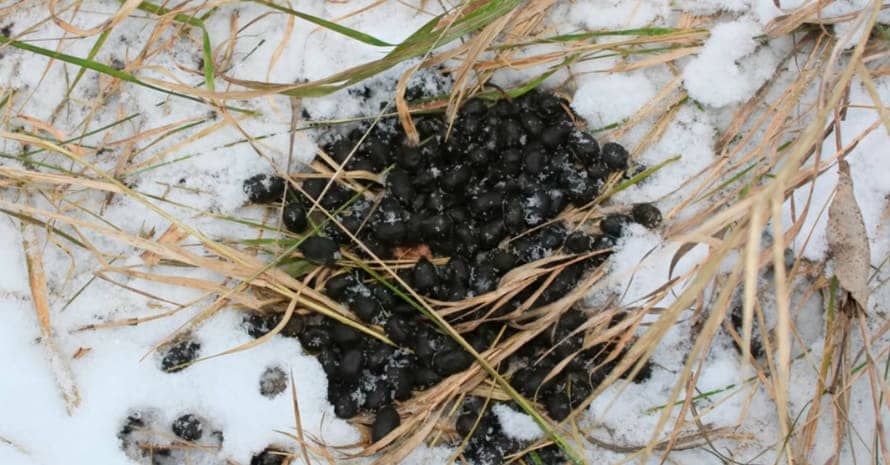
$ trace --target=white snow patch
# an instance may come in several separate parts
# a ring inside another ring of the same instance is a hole
[[[497,416],[504,433],[508,437],[523,441],[530,441],[542,437],[543,432],[533,418],[526,414],[515,410],[505,404],[499,403],[494,406],[492,410]]]
[[[628,203],[644,201],[659,202],[659,206],[664,210],[670,209],[685,198],[685,194],[695,188],[697,176],[714,160],[713,146],[716,130],[708,113],[692,106],[686,106],[677,112],[675,119],[669,125],[663,136],[654,144],[648,147],[638,158],[638,162],[649,167],[653,167],[678,156],[680,158],[662,167],[648,178],[619,193],[614,199],[619,202]],[[673,193],[668,199],[664,197]]]
[[[654,291],[664,283],[670,274],[671,258],[679,248],[679,244],[667,243],[656,233],[636,224],[631,224],[625,228],[625,234],[615,247],[616,251],[609,259],[611,266],[609,275],[605,279],[605,287],[615,294],[621,296],[620,305],[638,305],[644,297]],[[673,270],[673,277],[681,276],[689,271],[707,255],[707,248],[703,245],[698,245],[686,253],[676,264]],[[682,286],[678,284],[657,305],[666,306],[671,304],[682,290]]]
[[[574,3],[568,16],[572,21],[589,29],[595,30],[631,28],[638,28],[647,26],[659,19],[665,19],[670,17],[670,2],[665,0],[630,1],[616,0],[583,0]]]
[[[656,91],[655,87],[643,73],[609,73],[611,74],[593,75],[583,78],[575,94],[571,105],[578,115],[582,116],[594,127],[602,127],[614,123],[618,123],[631,116],[655,95]]]
[[[875,174],[890,172],[890,157],[885,156],[888,135],[883,128],[878,126],[864,137],[845,158],[849,162],[856,200],[861,210],[868,234],[872,239],[871,256],[873,265],[877,267],[890,250],[890,227],[887,223],[887,209],[890,204],[890,177]],[[789,199],[784,206],[783,224],[786,228],[799,218],[812,191],[812,203],[795,242],[795,250],[803,253],[806,258],[818,261],[824,258],[827,251],[827,207],[833,195],[838,176],[836,164],[828,164],[825,171],[812,183],[800,187],[793,195],[794,210]],[[871,107],[873,103],[861,82],[855,79],[851,86],[850,101],[851,106],[846,117],[841,142],[842,146],[846,146],[865,133],[880,117]],[[890,79],[883,77],[876,80],[879,95],[884,102],[890,100]],[[836,151],[835,142],[832,138],[824,143],[822,159],[831,159]],[[805,169],[813,167],[811,162]]]
[[[760,53],[754,53],[757,49],[758,43],[755,38],[761,31],[761,25],[747,19],[719,24],[712,28],[710,37],[705,44],[700,54],[683,69],[684,84],[691,97],[696,100],[715,107],[741,102],[753,95],[772,73],[778,62],[768,48],[763,48]]]

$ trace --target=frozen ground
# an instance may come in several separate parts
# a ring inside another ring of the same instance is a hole
[[[56,237],[50,243],[42,230],[6,215],[0,216],[0,448],[0,465],[130,464],[116,436],[127,416],[136,411],[150,412],[154,428],[165,431],[181,413],[196,412],[225,435],[220,451],[190,456],[187,463],[249,463],[251,456],[271,444],[295,451],[296,443],[279,431],[294,432],[294,415],[289,391],[270,399],[259,395],[260,375],[275,365],[293,375],[305,432],[330,445],[348,445],[362,440],[360,432],[334,416],[325,398],[326,380],[319,364],[292,339],[277,338],[250,350],[207,360],[177,374],[162,373],[152,347],[212,301],[196,290],[115,274],[96,275],[101,266],[91,252]],[[102,169],[113,172],[120,157],[130,153],[134,167],[123,181],[141,193],[166,198],[161,207],[214,239],[256,238],[251,229],[220,219],[219,215],[262,220],[265,211],[245,206],[240,182],[251,173],[296,169],[315,155],[314,132],[299,131],[290,150],[290,102],[280,96],[235,100],[230,104],[262,113],[235,124],[208,114],[208,107],[134,85],[122,85],[96,106],[98,89],[107,87],[109,79],[87,71],[68,105],[56,110],[78,68],[19,50],[0,47],[0,100],[14,90],[14,96],[2,109],[3,133],[50,124],[66,138],[81,134],[84,119],[92,130],[133,115],[127,122],[83,140],[83,147],[105,146],[106,151],[88,158]],[[714,144],[734,113],[774,72],[791,47],[790,40],[778,39],[764,45],[756,39],[768,21],[803,2],[763,0],[582,0],[556,3],[548,24],[559,32],[673,25],[689,15],[717,15],[703,49],[677,62],[683,86],[694,103],[683,104],[661,138],[639,154],[638,162],[651,167],[679,154],[681,158],[615,198],[621,202],[655,201],[666,212],[679,204],[688,188],[683,184],[715,161]],[[231,78],[284,82],[316,79],[381,56],[379,49],[297,20],[290,31],[286,16],[259,17],[268,10],[254,3],[224,4],[206,23],[215,50],[226,49],[231,28],[244,28],[230,52]],[[739,427],[740,441],[717,440],[709,447],[671,454],[673,463],[716,464],[731,450],[738,463],[773,463],[778,432],[773,403],[725,336],[719,337],[701,370],[697,392],[722,391],[697,404],[710,427]],[[691,345],[689,321],[675,326],[653,357],[657,367],[648,383],[628,386],[617,403],[612,388],[595,401],[583,421],[601,443],[630,447],[645,444]],[[570,77],[574,108],[592,128],[603,128],[631,118],[675,76],[660,67],[606,74],[616,57],[576,65],[553,75],[545,85],[556,86]],[[868,311],[880,325],[890,300],[885,260],[890,252],[890,161],[887,132],[881,126],[868,132],[847,156],[869,236],[875,277]],[[0,199],[5,205],[27,205],[92,221],[99,215],[106,227],[157,238],[170,223],[131,199],[77,188],[55,197],[15,188],[0,174]],[[605,302],[607,294],[621,294],[620,303],[631,306],[666,280],[677,245],[641,228],[621,243],[612,260],[612,276],[592,292],[590,302]],[[68,413],[41,336],[28,277],[22,238],[34,236],[43,256],[55,342],[70,368],[81,402]],[[821,298],[796,294],[795,312],[800,334],[791,385],[791,418],[806,410],[823,347]],[[0,2],[0,27],[9,26],[13,36],[76,56],[88,56],[93,39],[59,41],[65,32],[50,19],[43,1],[12,8],[17,2]],[[443,9],[439,4],[388,1],[343,21],[344,25],[396,44]],[[200,39],[165,35],[173,46],[149,58],[140,75],[200,86]],[[347,91],[303,102],[303,107],[314,120],[370,114],[387,96],[403,66],[371,81],[373,109]],[[864,376],[851,389],[852,434],[840,463],[862,463],[873,454],[876,421]],[[113,29],[95,60],[104,63],[133,63],[156,24],[149,14],[138,12]],[[241,314],[227,309],[199,327],[202,355],[214,355],[252,339],[239,328]],[[879,119],[864,83],[854,79],[839,144],[846,146]],[[104,252],[114,266],[144,269],[138,250],[99,232],[67,229]],[[816,262],[826,258],[825,216],[813,215],[795,251]],[[341,2],[300,2],[301,11],[326,18],[338,18],[371,5],[371,1]],[[118,2],[84,2],[76,24],[83,29],[96,26],[118,7]],[[497,413],[516,437],[534,438],[538,428],[523,415],[503,407]],[[155,315],[193,301],[197,302],[174,315],[135,326],[80,331],[85,326]],[[837,177],[836,167],[829,166],[813,187],[813,202],[817,211],[831,199]],[[405,463],[434,465],[448,461],[450,449],[438,447],[417,449]],[[585,450],[590,463],[616,463],[625,456],[600,443]],[[826,425],[819,429],[812,463],[824,463],[834,446]],[[220,277],[207,271],[156,266],[151,271],[219,282]],[[842,15],[866,6],[865,0],[835,1],[825,15]],[[195,123],[195,127],[167,138],[144,137],[152,129]],[[673,270],[675,276],[693,269],[706,252],[695,248]],[[505,86],[536,74],[532,69],[498,74],[494,81]],[[653,124],[647,121],[619,137],[633,147]],[[60,156],[43,153],[34,159],[75,171],[81,169]],[[0,154],[20,154],[24,148],[6,134],[0,142]],[[890,78],[874,77],[882,101],[890,100]],[[3,157],[0,167],[41,170],[39,166]],[[887,339],[873,345],[885,360]],[[795,194],[798,203],[809,195],[809,185]],[[835,139],[825,143],[825,154],[836,152]],[[668,294],[660,305],[669,306],[676,294]],[[244,134],[264,138],[245,144]],[[780,78],[795,72],[785,63]],[[188,138],[204,130],[197,144]]]

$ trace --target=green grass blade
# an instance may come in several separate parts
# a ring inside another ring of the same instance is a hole
[[[263,0],[251,0],[251,1],[299,18],[353,39],[370,45],[386,47],[391,47],[395,44],[392,44],[367,34],[309,14],[301,12]]]
[[[202,33],[203,53],[204,54],[203,61],[205,84],[210,91],[215,91],[215,83],[214,85],[215,76],[212,53],[212,49],[210,37],[206,29],[202,25],[201,29]]]
[[[757,166],[758,162],[754,162],[749,165],[739,172],[704,195],[705,199],[727,187],[741,178],[748,173]]]
[[[110,66],[94,61],[43,48],[24,42],[12,40],[0,35],[0,44],[6,44],[19,49],[89,69],[121,80],[127,82],[147,88],[169,95],[204,104],[208,103],[201,99],[169,90],[147,83],[128,73],[116,69]],[[240,108],[227,106],[226,108],[232,111],[243,113],[255,113],[254,111]]]
[[[93,60],[106,41],[111,32],[110,28],[109,30],[103,31],[97,38],[93,46],[88,53],[86,60]],[[85,73],[87,68],[81,67],[75,77],[71,84],[68,88],[65,95],[66,99],[67,99]]]
[[[436,28],[445,15],[438,16],[421,27],[384,57],[334,74],[326,78],[289,88],[279,93],[294,97],[320,97],[337,91],[385,71],[407,60],[421,56],[477,30],[508,13],[522,3],[522,0],[492,0],[454,22],[449,28],[440,30]],[[248,88],[261,89],[279,87],[279,85],[261,82],[242,82]]]
[[[4,209],[0,209],[0,213],[4,213],[25,222],[37,225],[41,227],[50,229],[55,233],[77,246],[86,249],[87,247],[77,239],[72,236],[45,222],[27,215],[22,214]]]
[[[609,194],[609,196],[624,190],[642,181],[669,164],[681,160],[681,155],[677,155],[664,161],[653,167],[647,168],[642,172],[623,182],[618,184]]]

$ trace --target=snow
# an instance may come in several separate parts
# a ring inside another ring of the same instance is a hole
[[[698,55],[690,61],[683,71],[684,84],[691,98],[715,107],[719,107],[734,103],[739,103],[751,97],[754,93],[771,75],[777,64],[776,58],[768,48],[763,48],[758,53],[758,43],[755,38],[761,31],[760,25],[750,19],[723,23],[711,29],[711,35]]]
[[[603,127],[614,123],[618,123],[631,116],[636,112],[656,94],[655,86],[641,73],[617,73],[613,74],[598,75],[582,78],[572,101],[572,108],[594,127]],[[618,95],[624,96],[624,98],[614,98]]]
[[[666,0],[638,1],[610,0],[582,0],[574,3],[568,16],[574,22],[591,30],[640,28],[648,26],[660,19],[666,19],[671,15],[670,2]]]
[[[872,109],[854,106],[871,106],[875,104],[858,78],[852,83],[850,99],[851,106],[840,142],[844,148],[861,136],[865,136],[846,157],[850,165],[855,197],[860,206],[868,233],[874,240],[871,249],[873,265],[877,267],[890,250],[890,239],[888,239],[886,202],[890,192],[890,180],[885,176],[875,176],[874,173],[886,173],[890,168],[890,161],[883,151],[887,141],[887,131],[881,126],[869,129],[879,121],[879,115]],[[824,258],[827,252],[826,226],[827,222],[827,206],[832,197],[837,180],[837,165],[832,161],[823,161],[820,167],[827,168],[815,181],[796,190],[793,196],[796,209],[792,209],[791,200],[785,203],[784,224],[788,224],[799,215],[808,198],[811,198],[811,213],[805,218],[802,229],[805,233],[798,236],[794,247],[808,259],[817,260]],[[834,138],[824,141],[822,160],[832,160],[837,148]],[[882,101],[890,101],[890,80],[877,80],[877,89]],[[791,215],[794,210],[798,215]]]
[[[543,432],[533,418],[526,414],[513,409],[507,405],[499,403],[493,406],[492,411],[495,413],[504,432],[507,437],[523,441],[529,441],[543,437]]]
[[[196,413],[226,436],[220,449],[187,459],[196,464],[249,463],[251,456],[271,444],[297,447],[283,432],[295,431],[289,376],[294,380],[305,432],[331,445],[352,445],[363,439],[358,429],[336,418],[326,398],[327,381],[317,359],[304,353],[296,340],[278,337],[249,350],[205,360],[178,373],[163,373],[151,348],[212,302],[195,290],[114,274],[110,277],[147,295],[130,292],[95,275],[101,266],[93,255],[57,236],[49,243],[44,228],[35,228],[46,264],[54,341],[73,372],[82,404],[68,415],[38,328],[22,245],[21,222],[3,214],[0,224],[0,465],[130,463],[116,436],[129,413],[150,412],[151,428],[169,436],[170,423],[183,413]],[[87,72],[72,93],[72,103],[53,115],[78,68],[14,49],[1,49],[0,88],[19,91],[0,115],[4,132],[21,129],[5,118],[16,113],[51,123],[70,138],[132,115],[130,120],[81,143],[109,150],[90,159],[105,171],[114,171],[121,154],[131,151],[135,173],[122,179],[140,193],[166,198],[158,206],[215,239],[257,238],[254,230],[218,218],[220,214],[258,222],[275,213],[246,207],[241,182],[247,175],[297,170],[316,155],[318,133],[299,121],[291,149],[291,99],[276,95],[228,101],[232,106],[260,112],[259,116],[209,114],[208,106],[128,84],[116,88],[103,108],[93,104],[110,79]],[[674,26],[682,15],[711,16],[710,36],[699,52],[676,62],[677,68],[608,72],[624,58],[610,57],[578,62],[546,79],[545,87],[559,86],[590,129],[620,123],[632,117],[679,72],[691,101],[680,106],[660,137],[635,156],[635,164],[651,167],[679,156],[642,182],[615,195],[609,206],[652,201],[666,213],[679,205],[718,158],[713,146],[734,112],[771,78],[792,44],[787,38],[760,40],[767,23],[806,2],[762,0],[581,0],[556,4],[546,26],[557,32]],[[226,73],[233,78],[289,83],[321,78],[382,56],[386,52],[297,19],[288,36],[286,16],[261,17],[266,10],[255,4],[225,4],[206,21],[216,51],[227,47],[233,21],[241,28]],[[890,157],[886,156],[888,134],[862,81],[853,80],[839,142],[843,148],[858,142],[846,155],[869,236],[875,277],[868,315],[871,326],[882,323],[890,297],[885,259],[890,252]],[[717,447],[736,448],[733,460],[747,462],[766,450],[758,462],[773,463],[772,443],[778,434],[773,403],[722,332],[698,369],[696,392],[720,391],[695,403],[709,425],[734,427],[752,439],[741,445],[716,439]],[[620,445],[646,444],[694,340],[695,312],[686,310],[655,351],[652,378],[644,383],[613,386],[595,400],[581,421],[593,436]],[[682,244],[664,238],[665,228],[651,231],[632,224],[609,261],[609,275],[592,289],[587,304],[638,305],[663,283]],[[790,395],[792,418],[810,409],[824,342],[824,303],[805,278],[792,281],[795,333]],[[65,202],[26,194],[18,187],[1,184],[0,199],[54,211],[59,205],[88,222],[99,218],[126,233],[157,236],[169,226],[167,220],[130,199],[84,191],[66,193]],[[811,159],[803,168],[824,170],[813,183],[801,186],[784,206],[782,221],[787,228],[810,198],[810,211],[793,245],[794,253],[818,263],[828,258],[825,224],[837,177],[835,136],[825,140],[818,168]],[[337,19],[365,7],[374,7],[340,23],[396,44],[441,11],[442,5],[424,1],[423,10],[395,2],[352,1],[300,3],[301,12]],[[296,106],[318,120],[373,115],[387,99],[397,77],[415,62],[407,62],[367,82],[372,97],[364,102],[345,89],[325,97],[300,100]],[[167,35],[173,49],[153,57],[139,76],[201,84],[196,37]],[[842,463],[863,463],[869,458],[875,421],[867,375],[852,383],[850,413],[857,430],[843,451]],[[140,13],[114,29],[96,58],[102,63],[129,62],[139,55],[156,22]],[[211,356],[253,340],[240,329],[242,312],[228,307],[200,326],[193,336],[202,344],[201,356]],[[84,229],[85,237],[117,265],[145,271],[137,249]],[[502,403],[493,408],[508,436],[529,441],[541,436],[540,428],[526,415]],[[9,14],[14,35],[46,19],[46,10],[36,1]],[[834,451],[831,415],[821,416],[812,463],[824,463]],[[280,367],[288,376],[288,389],[270,399],[259,394],[261,376],[268,367]],[[454,448],[419,446],[402,464],[446,464]],[[87,2],[76,23],[83,28],[98,24],[119,6],[116,2]],[[496,73],[493,82],[505,86],[527,81],[550,69],[544,64]],[[27,31],[27,40],[53,48],[64,33],[49,20]],[[152,316],[194,300],[175,315],[132,326],[79,331],[84,326]],[[694,271],[708,253],[707,246],[697,245],[673,265],[674,278]],[[823,8],[824,19],[847,15],[868,6],[868,0],[837,0]],[[157,265],[150,272],[219,282],[221,277],[207,271]],[[591,463],[616,463],[628,457],[593,445],[584,450]],[[65,53],[86,57],[94,40],[69,37],[58,47]],[[768,327],[775,321],[769,275],[758,281]],[[677,463],[711,465],[715,456],[697,449],[672,456]],[[197,127],[159,140],[145,134],[167,125],[182,125],[193,121]],[[655,124],[644,120],[620,139],[632,148]],[[537,44],[514,54],[525,58],[561,50],[561,44]],[[69,169],[78,167],[58,155],[42,152],[35,160]],[[881,101],[890,102],[890,78],[873,76]],[[681,282],[656,303],[659,308],[669,307],[684,288]],[[22,146],[5,138],[0,143],[2,154],[20,154]],[[417,79],[428,89],[438,88],[435,80],[424,74]],[[740,258],[733,254],[719,267],[725,274]],[[0,165],[21,169],[37,169],[3,158]],[[692,207],[667,221],[680,222],[696,212]],[[841,35],[855,26],[842,22],[832,27]],[[851,335],[851,346],[861,347],[858,333]],[[268,65],[280,44],[280,55],[273,67]],[[890,22],[890,11],[883,11],[881,21]],[[862,31],[852,30],[852,46]],[[218,91],[229,84],[218,78]],[[597,43],[619,40],[602,36]],[[832,400],[823,396],[823,411]]]

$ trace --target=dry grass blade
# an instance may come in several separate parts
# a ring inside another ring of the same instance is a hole
[[[23,241],[33,304],[36,312],[41,334],[41,340],[48,353],[51,371],[55,377],[69,415],[80,405],[80,395],[74,379],[74,376],[66,359],[55,344],[51,321],[46,279],[43,262],[44,258],[40,248],[35,226],[23,225],[22,230]]]
[[[296,388],[296,384],[294,380],[293,372],[291,370],[290,374],[290,378],[292,401],[294,412],[295,427],[304,461],[304,465],[311,465],[302,424],[302,418],[300,412],[299,403]]]

